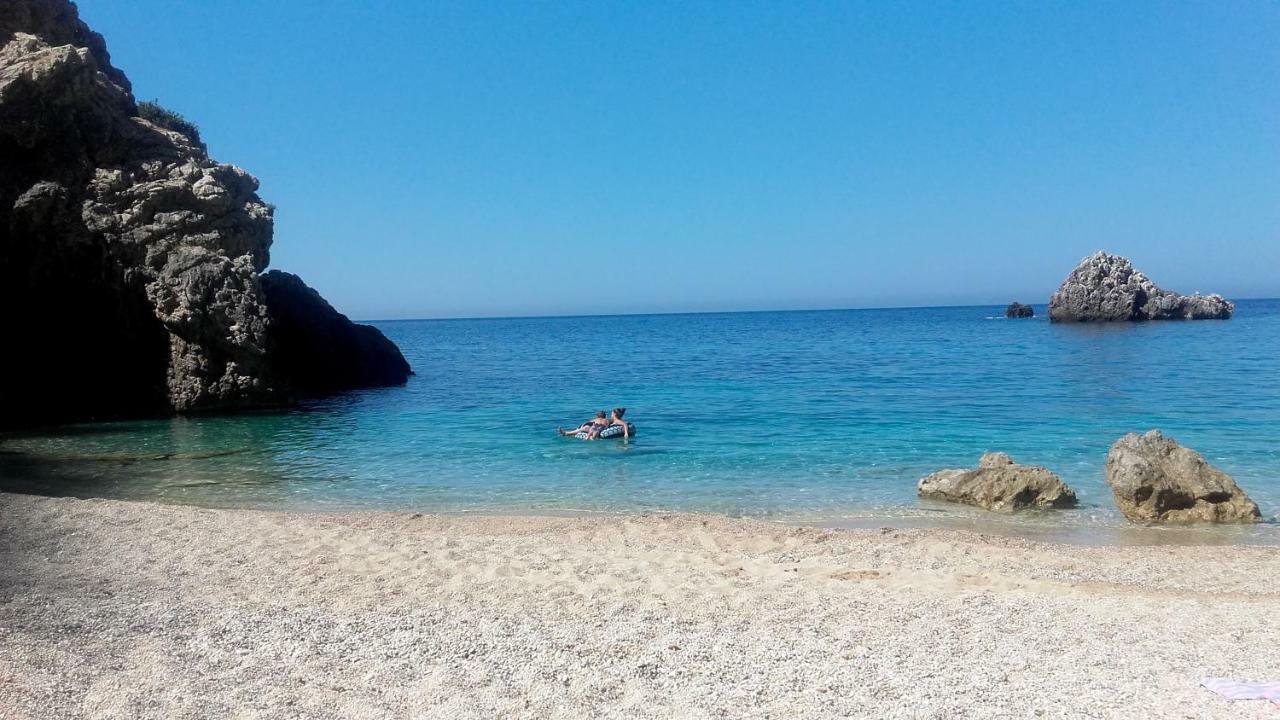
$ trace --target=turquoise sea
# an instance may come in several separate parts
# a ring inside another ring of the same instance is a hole
[[[1268,526],[1235,532],[1245,539],[1274,536],[1280,505],[1280,300],[1240,301],[1234,320],[1101,325],[1054,325],[1044,319],[1004,320],[1001,307],[983,307],[376,322],[402,349],[418,374],[404,387],[363,391],[314,402],[289,412],[88,424],[4,437],[0,447],[0,489],[216,506],[324,509],[383,509],[450,512],[703,511],[828,524],[945,524],[981,522],[1106,534],[1124,527],[1101,475],[1108,446],[1123,433],[1159,427],[1235,477],[1262,507]],[[923,503],[915,498],[916,480],[938,468],[971,466],[987,450],[1004,450],[1022,462],[1048,466],[1078,490],[1080,510],[1005,518],[958,506]],[[639,430],[632,442],[562,440],[554,430],[621,404]]]

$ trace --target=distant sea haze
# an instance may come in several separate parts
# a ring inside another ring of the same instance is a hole
[[[1040,525],[1108,528],[1123,525],[1101,475],[1108,446],[1124,433],[1160,428],[1230,474],[1255,498],[1270,521],[1280,512],[1280,321],[1280,300],[1243,300],[1230,321],[1052,325],[1039,305],[1035,319],[1006,320],[1001,306],[384,322],[379,325],[402,349],[417,373],[407,385],[340,395],[287,413],[115,423],[11,438],[1,462],[26,464],[1,473],[9,488],[225,506],[520,512],[691,510],[819,522],[904,518],[932,522],[949,518],[982,519],[981,511],[916,500],[917,479],[939,468],[973,466],[984,451],[1005,451],[1021,462],[1050,467],[1079,492],[1080,509],[1012,520]],[[621,404],[640,432],[634,441],[585,442],[557,437],[555,430]]]

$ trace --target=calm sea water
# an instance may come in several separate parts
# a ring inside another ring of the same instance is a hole
[[[1101,474],[1108,446],[1123,433],[1159,427],[1234,476],[1273,521],[1280,510],[1280,301],[1240,301],[1234,320],[1074,326],[1049,324],[1046,319],[1004,320],[998,307],[394,322],[377,323],[402,349],[418,373],[407,386],[352,393],[283,413],[86,425],[6,438],[0,448],[0,488],[217,506],[518,512],[686,510],[852,524],[898,518],[930,523],[986,517],[977,510],[917,501],[914,483],[933,469],[974,465],[983,451],[1000,450],[1056,471],[1081,494],[1080,510],[992,521],[1091,527],[1122,527]],[[621,404],[639,430],[633,442],[584,442],[556,437],[555,428]]]

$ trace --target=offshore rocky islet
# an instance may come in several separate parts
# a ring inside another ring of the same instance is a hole
[[[1144,274],[1135,269],[1128,258],[1101,251],[1083,259],[1068,276],[1049,300],[1049,318],[1055,322],[1102,322],[1191,319],[1228,319],[1233,315],[1236,305],[1219,295],[1183,295],[1159,287]]]

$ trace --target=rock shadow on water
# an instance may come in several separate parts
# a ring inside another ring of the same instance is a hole
[[[163,493],[155,493],[158,485],[173,489],[224,487],[236,484],[232,478],[208,478],[203,471],[192,478],[193,463],[200,464],[228,457],[248,455],[257,451],[253,448],[239,448],[218,451],[129,454],[125,453],[50,455],[10,450],[0,450],[0,492],[41,495],[56,497],[131,499],[141,496],[163,502]],[[251,485],[260,486],[278,482],[270,472],[254,473]]]
[[[45,457],[23,452],[5,450],[0,452],[0,491],[12,493],[78,497],[83,498],[109,496],[97,491],[112,482],[110,469],[117,471],[123,463],[111,461],[89,462],[76,458]]]

